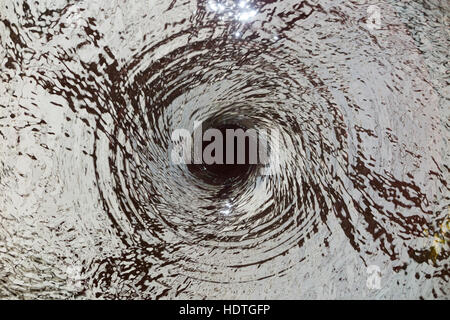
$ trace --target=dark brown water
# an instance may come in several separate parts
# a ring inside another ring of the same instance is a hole
[[[448,16],[450,9],[448,1],[243,1],[108,1],[44,1],[37,3],[9,0],[0,2],[0,298],[143,298],[148,299],[199,298],[363,298],[449,298],[449,163]],[[171,133],[178,128],[192,128],[195,120],[219,126],[280,130],[278,160],[263,168],[248,165],[229,172],[222,167],[175,165],[170,161]]]

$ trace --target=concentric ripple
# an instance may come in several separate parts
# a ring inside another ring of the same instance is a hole
[[[191,42],[187,46],[177,47],[157,60],[152,59],[155,53],[183,42],[187,34],[179,33],[169,41],[158,43],[132,59],[132,64],[125,66],[127,77],[116,87],[124,89],[124,106],[116,107],[111,117],[116,121],[109,161],[114,183],[115,197],[133,230],[148,234],[179,248],[172,261],[182,261],[179,267],[193,272],[193,277],[214,281],[227,278],[231,268],[238,272],[241,268],[260,265],[286,253],[293,247],[303,245],[304,241],[317,231],[319,223],[324,223],[338,200],[329,195],[327,190],[332,183],[339,187],[335,166],[346,167],[345,125],[339,108],[314,71],[303,65],[290,48],[268,41],[260,43],[236,41],[233,37],[214,40]],[[223,185],[208,184],[192,175],[185,165],[172,165],[168,155],[172,131],[178,128],[193,128],[195,121],[206,121],[213,117],[225,123],[238,122],[251,124],[260,129],[280,129],[280,163],[270,163],[268,168],[253,171],[249,176]],[[250,276],[235,276],[240,281],[247,281],[272,275],[274,271]],[[211,251],[210,255],[196,258],[193,252],[206,249]],[[279,270],[289,269],[290,264],[282,263]],[[277,58],[284,60],[283,66],[275,64]]]

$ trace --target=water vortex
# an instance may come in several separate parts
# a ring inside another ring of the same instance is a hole
[[[24,257],[23,268],[35,270],[42,265],[63,270],[43,287],[41,282],[11,286],[24,275],[0,271],[0,296],[35,295],[117,298],[296,297],[372,297],[378,293],[366,287],[367,268],[374,264],[384,271],[382,297],[404,297],[404,286],[411,286],[406,297],[448,297],[448,164],[445,143],[449,128],[440,122],[446,118],[444,90],[438,71],[429,68],[448,58],[448,50],[432,59],[423,53],[419,39],[420,27],[407,24],[407,14],[421,16],[425,11],[439,19],[450,9],[440,3],[430,7],[384,2],[378,5],[383,13],[382,28],[368,28],[368,1],[315,1],[204,1],[137,3],[131,5],[79,2],[58,5],[48,3],[45,11],[17,0],[5,7],[1,20],[3,59],[1,80],[5,85],[0,120],[0,136],[6,141],[0,168],[6,172],[0,180],[5,199],[0,211],[5,223],[0,229],[0,254],[6,266],[16,262],[4,253],[10,251],[25,257],[41,257],[40,262]],[[219,166],[176,164],[169,158],[173,147],[172,133],[181,127],[192,131],[197,121],[207,128],[242,128],[280,132],[268,147],[272,157],[267,165]],[[41,164],[37,178],[7,167],[17,160]],[[80,265],[80,286],[66,287],[65,265]],[[23,192],[8,185],[33,180]],[[11,204],[17,193],[26,205],[17,208]],[[41,239],[28,250],[23,249],[31,237]],[[438,30],[448,43],[439,24],[422,28]],[[11,230],[22,230],[17,238],[8,236]],[[434,53],[442,45],[434,38]]]

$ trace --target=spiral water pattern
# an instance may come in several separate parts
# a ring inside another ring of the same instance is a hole
[[[2,2],[1,26],[3,98],[0,102],[0,136],[4,141],[2,149],[0,253],[0,296],[133,298],[280,297],[448,297],[448,152],[446,145],[448,134],[448,100],[444,76],[448,58],[448,31],[444,29],[449,8],[443,1],[376,3],[382,14],[381,25],[371,28],[370,1],[173,1],[139,1],[124,5],[119,2],[51,2],[33,6],[22,1]],[[251,166],[230,178],[212,174],[205,166],[193,167],[171,161],[172,133],[181,127],[191,131],[197,121],[210,127],[233,126],[279,133],[269,147],[273,156],[266,166]],[[373,289],[365,282],[371,265],[382,271],[382,287]],[[434,38],[424,42],[420,36],[433,30]],[[424,24],[407,17],[429,17]]]

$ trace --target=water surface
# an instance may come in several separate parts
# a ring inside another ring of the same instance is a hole
[[[33,4],[26,1],[8,0],[0,4],[0,298],[108,298],[137,299],[226,298],[232,299],[329,298],[429,298],[449,299],[449,213],[448,90],[449,4],[445,1],[156,1],[43,1]],[[281,131],[279,161],[218,182],[207,173],[170,162],[171,133],[178,128],[192,128],[194,121]]]

